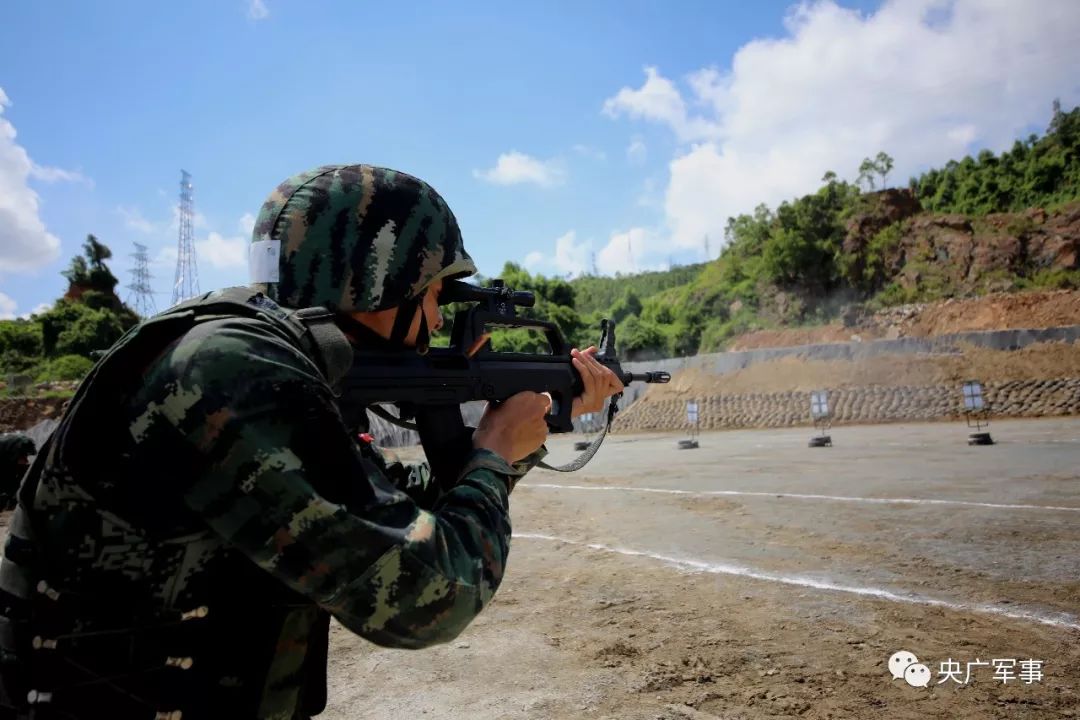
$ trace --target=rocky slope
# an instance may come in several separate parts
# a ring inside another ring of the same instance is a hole
[[[881,252],[881,268],[885,278],[894,278],[902,287],[911,288],[930,279],[945,283],[959,294],[984,289],[997,278],[1006,284],[1005,275],[1029,276],[1042,270],[1075,270],[1080,268],[1080,202],[1071,203],[1051,212],[1036,207],[1020,213],[997,213],[974,218],[962,215],[925,213],[911,190],[891,189],[876,194],[868,210],[853,217],[848,223],[843,251],[855,259],[859,269],[868,273],[874,252]],[[892,225],[898,225],[899,234],[896,242],[880,242],[877,248],[872,246],[877,235]]]

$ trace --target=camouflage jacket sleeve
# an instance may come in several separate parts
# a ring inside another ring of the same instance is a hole
[[[157,361],[149,373],[132,432],[140,444],[164,443],[169,436],[181,440],[197,469],[180,490],[187,505],[219,535],[272,575],[325,608],[347,627],[374,642],[390,647],[417,648],[451,640],[485,607],[501,581],[510,545],[508,493],[525,468],[512,466],[490,451],[474,451],[456,486],[435,500],[430,511],[422,509],[385,477],[378,465],[365,458],[341,420],[328,388],[310,361],[270,326],[237,320],[217,320],[195,327]]]
[[[403,462],[394,451],[372,444],[360,446],[364,456],[376,464],[383,475],[399,490],[405,493],[421,508],[431,509],[440,496],[439,484],[433,480],[428,463],[423,461],[417,462]],[[506,478],[512,489],[517,480],[538,464],[547,453],[546,447],[542,447],[534,453],[511,466],[516,473]],[[472,457],[469,462],[475,464],[479,457]]]

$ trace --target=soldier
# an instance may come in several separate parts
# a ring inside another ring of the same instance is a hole
[[[339,326],[353,342],[414,353],[442,323],[436,298],[443,280],[475,273],[453,214],[433,188],[409,175],[366,165],[322,167],[288,179],[269,196],[255,224],[252,247],[253,289],[218,291],[158,315],[124,337],[85,379],[57,430],[30,467],[0,569],[0,696],[16,718],[308,718],[325,706],[329,617],[380,646],[416,649],[451,640],[483,609],[501,582],[509,549],[508,497],[515,484],[545,453],[547,396],[524,392],[485,413],[471,438],[472,450],[458,477],[434,484],[425,466],[391,462],[345,427],[331,389],[351,361]],[[622,384],[588,352],[572,352],[585,386],[573,414],[599,410]],[[305,322],[293,309],[319,306],[332,310],[332,323]]]
[[[29,458],[35,454],[36,446],[33,440],[28,436],[18,433],[0,434],[0,510],[10,510],[15,506],[16,494],[22,478],[29,464]]]

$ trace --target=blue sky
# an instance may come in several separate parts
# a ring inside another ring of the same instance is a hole
[[[853,179],[859,159],[885,149],[897,159],[897,179],[980,147],[1005,148],[1018,135],[1045,126],[1054,96],[1071,106],[1080,100],[1079,2],[1045,0],[1040,13],[968,0],[898,0],[891,2],[656,2],[434,3],[301,2],[297,0],[206,0],[179,4],[131,1],[7,3],[0,12],[0,318],[25,314],[61,295],[66,283],[59,274],[90,231],[114,250],[113,272],[127,284],[134,241],[149,245],[159,310],[170,304],[177,231],[174,216],[181,167],[193,174],[201,289],[246,283],[245,246],[252,217],[275,184],[295,172],[325,163],[362,162],[391,166],[422,177],[439,189],[458,216],[470,252],[488,276],[510,259],[547,274],[575,274],[596,264],[601,273],[625,272],[700,260],[719,251],[726,217],[814,189],[825,169]]]

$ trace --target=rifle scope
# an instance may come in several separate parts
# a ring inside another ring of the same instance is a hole
[[[524,291],[514,291],[506,287],[502,279],[492,279],[490,287],[481,287],[464,281],[452,280],[445,281],[439,296],[439,304],[446,304],[456,302],[479,302],[486,303],[492,306],[503,304],[525,307],[534,307],[536,298],[532,292]]]

